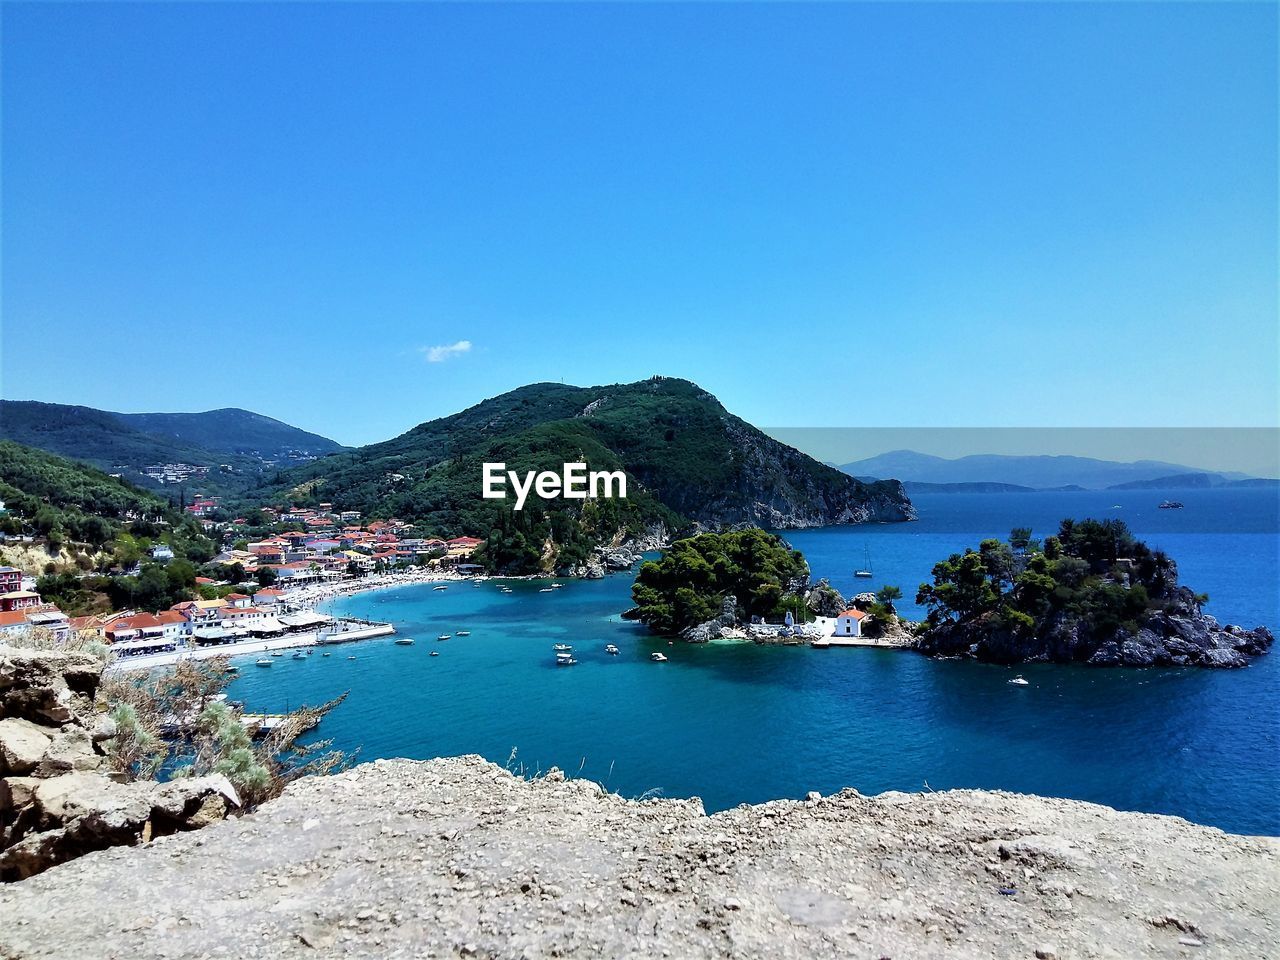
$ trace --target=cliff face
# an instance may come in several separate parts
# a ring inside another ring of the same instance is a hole
[[[697,801],[626,801],[584,781],[563,782],[562,774],[528,783],[476,757],[421,762],[379,761],[338,776],[301,781],[251,816],[155,841],[146,848],[103,851],[0,891],[0,955],[19,957],[502,957],[894,957],[898,958],[1257,957],[1273,954],[1280,903],[1275,880],[1277,840],[1231,836],[1172,818],[1122,813],[1078,802],[972,791],[867,797],[853,793],[740,807],[707,818]]]

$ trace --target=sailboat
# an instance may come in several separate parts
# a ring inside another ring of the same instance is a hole
[[[869,556],[869,549],[864,546],[865,566],[854,571],[855,578],[864,578],[868,579],[873,577],[872,565]]]

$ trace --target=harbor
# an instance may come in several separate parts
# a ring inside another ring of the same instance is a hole
[[[248,639],[218,644],[205,645],[186,643],[168,649],[119,657],[107,667],[107,672],[128,672],[148,670],[170,666],[185,660],[204,660],[219,657],[235,657],[279,653],[286,650],[341,644],[391,635],[396,632],[394,624],[358,618],[338,618],[331,626],[318,630],[285,634],[280,636]]]

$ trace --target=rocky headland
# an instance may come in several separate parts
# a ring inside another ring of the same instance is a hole
[[[866,797],[854,792],[739,807],[706,817],[697,800],[630,801],[557,773],[529,782],[475,756],[419,762],[381,760],[332,777],[303,779],[253,814],[133,847],[97,852],[0,891],[0,956],[15,958],[559,957],[988,958],[1255,958],[1274,955],[1280,939],[1280,841],[1231,835],[1169,817],[1124,813],[1086,803],[976,790]]]

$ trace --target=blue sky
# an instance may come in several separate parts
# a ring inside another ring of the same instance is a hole
[[[3,395],[135,411],[245,406],[350,443],[375,441],[528,381],[608,383],[664,373],[697,380],[743,417],[765,426],[1273,426],[1277,424],[1277,7],[1270,4],[694,4],[682,5],[56,4],[3,6]]]

